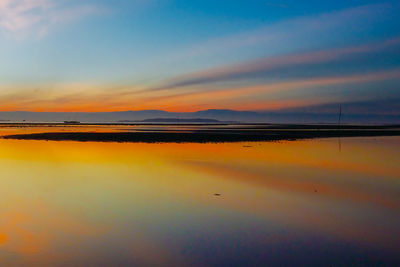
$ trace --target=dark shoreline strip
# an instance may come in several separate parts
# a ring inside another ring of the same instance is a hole
[[[264,141],[292,140],[318,138],[341,137],[365,137],[388,136],[400,136],[400,130],[367,130],[303,130],[297,131],[293,130],[287,131],[283,130],[249,131],[236,131],[233,133],[228,131],[206,132],[115,132],[111,133],[89,132],[56,132],[13,135],[3,136],[4,139],[33,140],[64,141],[86,141],[109,142],[134,142],[157,143],[171,142],[178,143],[204,143],[211,142],[215,143],[224,142]]]
[[[73,127],[96,126],[159,126],[163,127],[168,126],[177,126],[181,127],[184,126],[213,128],[218,127],[224,127],[224,129],[238,129],[238,125],[242,129],[330,129],[334,130],[338,128],[338,124],[290,124],[268,123],[251,123],[229,124],[220,123],[216,124],[209,123],[205,124],[181,123],[177,124],[171,123],[165,124],[167,123],[85,123],[75,124],[53,123],[0,123],[0,128],[13,128],[50,127]],[[365,125],[363,124],[343,124],[339,127],[342,129],[379,129],[383,130],[396,129],[400,129],[400,124]]]

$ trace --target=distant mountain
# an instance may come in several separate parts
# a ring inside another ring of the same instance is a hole
[[[274,112],[241,111],[222,109],[211,109],[195,112],[170,112],[159,110],[125,111],[119,112],[28,112],[24,111],[6,112],[0,112],[0,118],[3,120],[19,122],[60,122],[69,121],[92,122],[94,123],[105,122],[113,123],[123,121],[136,121],[153,120],[152,123],[156,119],[171,120],[166,122],[176,122],[178,117],[180,122],[196,118],[219,121],[232,121],[250,123],[337,123],[338,119],[338,114],[334,109],[323,112],[318,112],[318,109],[312,110],[285,110]],[[389,124],[400,123],[400,116],[393,114],[365,114],[349,113],[344,107],[342,117],[342,122],[345,123]]]
[[[141,122],[150,123],[154,122],[159,123],[222,123],[224,122],[214,119],[194,118],[183,119],[175,118],[155,118],[153,119],[147,119],[139,121],[119,121],[122,122]]]

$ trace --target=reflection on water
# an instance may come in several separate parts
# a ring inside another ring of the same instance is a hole
[[[233,125],[219,124],[215,125],[209,124],[166,124],[95,124],[70,124],[72,125],[57,123],[4,123],[0,125],[0,136],[18,134],[44,133],[45,132],[186,132],[211,130],[241,130],[249,128],[252,129],[273,127],[275,125],[262,125],[240,124]]]
[[[0,192],[2,199],[0,203],[0,265],[106,265],[218,266],[303,265],[400,265],[400,178],[399,137],[341,139],[341,150],[337,139],[327,139],[306,141],[203,144],[90,143],[0,140]]]

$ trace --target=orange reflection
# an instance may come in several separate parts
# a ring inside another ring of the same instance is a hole
[[[3,245],[8,242],[9,238],[7,234],[4,233],[0,233],[0,245]]]
[[[154,144],[132,143],[60,142],[0,140],[0,167],[2,171],[0,193],[2,197],[0,220],[0,255],[3,248],[43,263],[48,254],[53,254],[51,264],[62,259],[81,258],[97,255],[100,251],[85,252],[85,255],[66,249],[65,244],[85,249],[83,243],[98,244],[122,244],[118,251],[128,258],[134,256],[144,263],[184,265],[188,260],[179,252],[182,248],[169,246],[170,239],[163,239],[154,232],[166,228],[179,227],[180,221],[170,226],[171,217],[194,216],[200,207],[206,210],[201,216],[208,217],[208,207],[228,210],[242,216],[252,216],[279,225],[285,225],[306,231],[317,231],[338,239],[363,243],[395,250],[400,246],[397,236],[400,232],[395,226],[400,217],[398,212],[400,205],[398,182],[400,170],[397,152],[399,137],[384,137],[377,140],[373,138],[357,138],[343,139],[340,151],[336,139],[298,141],[294,142],[263,142],[208,144]],[[377,230],[377,223],[385,226]],[[152,223],[157,224],[155,228],[150,228]],[[215,193],[222,194],[218,199]]]

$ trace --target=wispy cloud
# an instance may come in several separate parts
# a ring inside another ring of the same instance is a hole
[[[117,85],[89,83],[56,83],[54,84],[18,84],[0,85],[0,102],[1,110],[23,110],[46,111],[104,111],[127,110],[131,109],[133,104],[141,101],[140,94],[128,97],[124,94],[127,91],[131,92],[142,88],[137,85],[124,85],[126,86]]]
[[[75,83],[39,85],[16,85],[0,86],[0,105],[3,110],[66,111],[117,111],[137,109],[162,109],[172,111],[193,111],[211,108],[230,108],[242,110],[273,110],[337,102],[377,100],[376,95],[366,92],[357,98],[353,97],[349,99],[339,94],[334,90],[324,90],[331,87],[345,87],[347,91],[357,90],[366,84],[388,80],[394,80],[398,83],[400,79],[400,69],[391,71],[375,72],[358,75],[304,79],[299,80],[233,88],[228,87],[217,90],[208,91],[162,92],[155,91],[146,93],[140,86],[130,85],[114,85]],[[380,87],[381,98],[390,97]],[[317,91],[310,96],[309,91]]]
[[[226,108],[233,107],[237,109],[248,109],[271,110],[296,106],[309,105],[313,100],[316,103],[320,102],[329,103],[333,101],[348,101],[346,97],[334,90],[326,90],[327,88],[338,87],[345,87],[349,93],[354,89],[358,89],[364,85],[371,83],[380,82],[387,80],[400,80],[400,69],[390,71],[373,72],[357,75],[350,75],[331,77],[322,77],[303,79],[298,79],[291,81],[283,81],[251,86],[235,87],[236,88],[228,87],[220,89],[176,92],[173,94],[156,97],[150,95],[143,100],[144,105],[165,105],[183,108],[187,110],[217,107],[222,107]],[[366,92],[365,94],[358,96],[358,100],[366,100],[376,97]],[[312,97],[308,96],[310,91],[318,91]],[[381,93],[384,97],[383,89]],[[305,94],[305,98],[300,96]]]
[[[98,6],[85,4],[82,2],[72,1],[38,0],[0,0],[0,31],[6,34],[22,38],[31,35],[38,37],[46,35],[57,26],[67,23],[71,23],[84,18],[90,16],[104,12],[105,8]]]
[[[195,56],[213,55],[219,53],[225,53],[228,51],[234,51],[248,47],[263,46],[267,52],[269,50],[273,51],[282,49],[287,44],[301,48],[312,46],[324,39],[333,40],[335,36],[352,31],[354,35],[357,32],[366,32],[366,25],[372,25],[381,23],[387,17],[391,17],[391,11],[400,9],[396,6],[393,6],[389,4],[362,5],[361,6],[309,16],[298,17],[280,21],[252,30],[221,37],[202,42],[180,52],[178,58],[185,58]]]
[[[201,85],[218,82],[225,82],[234,80],[247,79],[258,77],[267,77],[271,74],[275,74],[279,71],[278,76],[288,76],[289,69],[297,68],[300,71],[306,67],[312,65],[316,65],[330,63],[340,64],[345,65],[350,58],[354,64],[359,60],[370,57],[386,53],[398,53],[400,46],[400,37],[382,42],[358,46],[294,54],[252,60],[242,63],[224,66],[185,75],[171,79],[158,86],[150,89],[156,91],[176,88],[187,87],[195,85]],[[319,77],[319,73],[312,73],[308,75],[315,77]],[[359,66],[359,69],[365,71],[365,66]],[[337,69],[337,67],[331,70],[334,74]],[[287,79],[292,77],[283,77]]]

